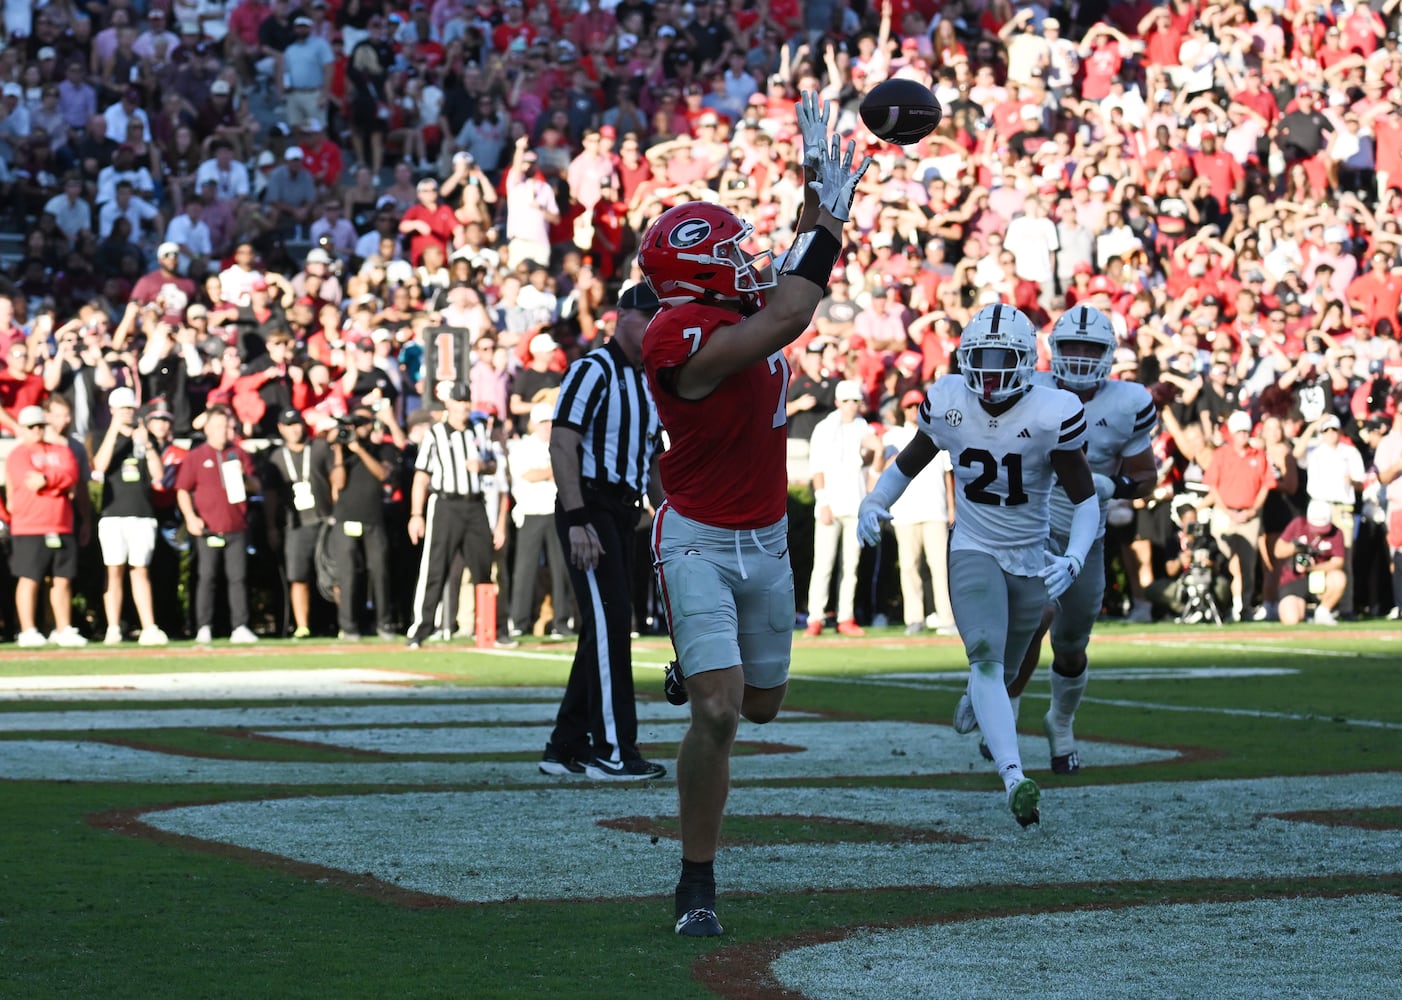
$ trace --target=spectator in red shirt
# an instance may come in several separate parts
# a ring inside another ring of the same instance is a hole
[[[451,208],[439,202],[438,196],[439,190],[437,180],[426,178],[419,182],[416,189],[420,204],[412,207],[405,213],[399,225],[399,233],[411,236],[409,258],[413,265],[417,266],[421,263],[424,249],[428,244],[440,246],[446,260],[453,237],[458,225],[456,215]]]
[[[1387,318],[1395,323],[1402,300],[1402,274],[1391,267],[1391,260],[1385,251],[1375,251],[1371,256],[1369,270],[1350,281],[1347,290],[1347,297],[1353,308],[1365,314],[1374,328],[1380,319]]]
[[[18,421],[19,415],[24,408],[39,405],[47,394],[41,376],[30,370],[29,349],[23,339],[11,343],[6,355],[6,368],[0,372],[0,425],[10,436],[23,437],[22,429]]]
[[[1246,412],[1236,411],[1225,421],[1229,442],[1216,450],[1203,480],[1210,490],[1203,505],[1215,508],[1211,529],[1220,547],[1230,556],[1231,588],[1235,621],[1243,620],[1251,598],[1257,560],[1261,512],[1267,495],[1276,483],[1274,472],[1263,451],[1251,445],[1252,419]]]
[[[196,603],[197,643],[211,642],[215,594],[220,574],[226,578],[233,643],[253,643],[258,639],[248,627],[249,615],[246,581],[247,553],[247,496],[260,488],[251,459],[231,438],[233,415],[225,406],[215,405],[207,411],[204,426],[205,442],[191,450],[182,462],[176,477],[177,500],[188,531],[195,543],[198,566]]]
[[[71,624],[72,584],[78,569],[78,546],[74,531],[74,490],[79,478],[77,459],[66,444],[45,442],[47,419],[42,407],[30,404],[18,413],[21,439],[6,459],[5,467],[11,539],[10,571],[16,580],[15,603],[21,631],[16,640],[19,646],[38,647],[50,641],[62,646],[84,646],[86,641]],[[50,599],[55,628],[48,640],[35,628],[39,590],[45,578],[51,578]]]
[[[156,303],[161,306],[164,321],[177,327],[182,323],[186,308],[196,295],[196,287],[194,281],[178,273],[180,254],[179,245],[166,241],[157,250],[158,268],[140,277],[131,291],[130,301],[143,306],[149,303]]]
[[[1228,198],[1233,195],[1240,197],[1245,194],[1245,175],[1242,167],[1232,156],[1218,148],[1217,137],[1213,132],[1204,131],[1201,137],[1199,151],[1190,157],[1191,165],[1196,175],[1208,179],[1211,196],[1217,204],[1219,221],[1224,220],[1228,214]]]
[[[300,144],[304,155],[303,166],[321,187],[336,188],[344,168],[342,152],[338,145],[327,138],[324,123],[319,119],[310,119],[305,126],[306,134]]]

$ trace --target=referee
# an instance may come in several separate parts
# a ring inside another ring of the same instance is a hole
[[[414,618],[408,633],[408,649],[418,649],[433,631],[454,555],[461,554],[475,584],[489,583],[494,541],[484,502],[482,477],[495,472],[495,457],[480,429],[470,422],[470,391],[467,383],[455,383],[447,395],[445,419],[431,426],[418,452],[412,486],[408,532],[411,543],[424,543],[414,598]]]
[[[641,344],[648,322],[661,305],[647,286],[634,285],[620,297],[618,325],[612,338],[574,363],[563,377],[549,447],[557,491],[556,526],[569,560],[569,570],[580,613],[579,638],[567,688],[539,768],[548,775],[584,774],[596,780],[633,781],[664,776],[665,768],[642,758],[637,746],[637,721],[631,660],[633,544],[659,432],[658,419],[641,370]]]

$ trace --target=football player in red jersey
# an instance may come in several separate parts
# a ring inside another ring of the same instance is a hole
[[[768,266],[739,249],[753,228],[728,210],[709,203],[685,203],[662,214],[644,235],[638,257],[643,276],[664,305],[644,334],[644,368],[671,446],[658,463],[667,498],[653,523],[653,558],[679,665],[668,668],[668,700],[691,702],[691,725],[680,746],[677,765],[683,861],[675,898],[676,933],[691,936],[718,936],[713,867],[729,785],[729,759],[740,716],[760,724],[775,718],[786,692],[795,599],[787,544],[786,397],[790,370],[782,350],[808,327],[838,257],[854,191],[870,160],[853,166],[854,145],[827,136],[828,107],[810,92],[797,105],[809,188],[794,240],[774,278],[767,277]]]

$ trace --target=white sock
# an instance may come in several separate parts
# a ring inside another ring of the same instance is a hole
[[[1051,675],[1051,721],[1058,731],[1070,736],[1076,710],[1081,700],[1088,681],[1088,668],[1075,677],[1067,677],[1053,671]]]
[[[979,662],[971,665],[968,689],[974,712],[984,739],[993,757],[996,769],[1007,780],[1005,772],[1009,765],[1017,771],[1021,780],[1020,756],[1015,728],[1015,720],[1003,678],[1001,665],[993,662]]]

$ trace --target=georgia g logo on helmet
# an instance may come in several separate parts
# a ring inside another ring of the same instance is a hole
[[[698,245],[710,235],[712,227],[709,222],[703,219],[685,221],[673,229],[669,236],[670,245],[679,249],[687,249]]]

